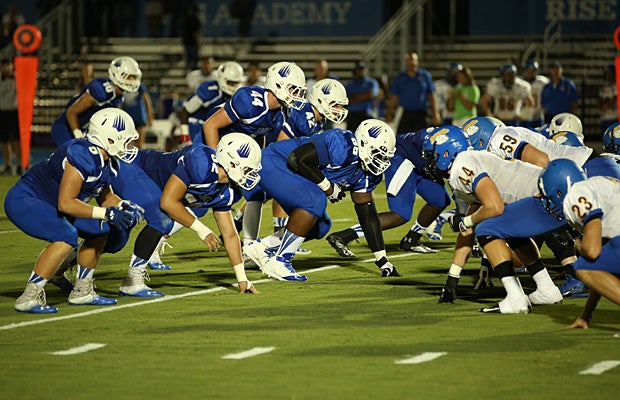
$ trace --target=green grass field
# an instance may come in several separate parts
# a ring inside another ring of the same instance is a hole
[[[192,231],[184,230],[169,240],[173,247],[162,258],[173,267],[171,271],[152,271],[150,286],[167,294],[159,300],[119,298],[118,305],[110,307],[69,306],[65,295],[52,285],[47,286],[47,302],[59,307],[58,315],[40,316],[14,313],[14,301],[22,291],[36,258],[45,244],[20,233],[1,211],[0,223],[0,399],[290,399],[618,399],[620,366],[595,374],[579,374],[595,364],[620,359],[620,339],[612,336],[620,331],[619,308],[603,298],[588,331],[566,329],[579,314],[586,299],[565,300],[563,304],[536,307],[530,315],[487,315],[476,312],[481,305],[492,304],[505,296],[499,280],[494,276],[495,288],[473,292],[479,260],[471,259],[463,273],[457,304],[436,304],[449,267],[455,235],[444,229],[444,241],[428,245],[441,250],[436,255],[404,254],[397,246],[409,225],[384,233],[390,257],[404,277],[382,279],[363,240],[350,246],[358,257],[354,260],[340,259],[324,240],[305,243],[312,255],[296,258],[296,269],[309,277],[305,283],[276,282],[255,271],[247,272],[262,294],[241,296],[232,284],[236,281],[223,250],[209,254]],[[99,294],[117,297],[118,286],[125,276],[134,241],[118,254],[104,256],[95,275]],[[353,224],[355,215],[349,198],[329,208],[336,230]],[[95,343],[102,347],[70,356],[52,353]],[[266,353],[238,360],[223,357],[262,347]],[[271,230],[271,212],[268,204],[263,215],[263,234]],[[16,178],[0,177],[1,200]],[[379,211],[387,209],[382,187],[376,199]],[[527,293],[533,290],[533,281],[527,276],[521,278]],[[417,355],[430,360],[419,363],[405,363]],[[554,263],[546,247],[542,253],[550,264]],[[552,277],[560,271],[556,265],[550,265]]]

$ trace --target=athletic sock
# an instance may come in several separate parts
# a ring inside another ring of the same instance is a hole
[[[44,287],[48,280],[39,275],[33,271],[32,271],[31,275],[28,281],[28,283],[34,283],[38,286],[40,287]]]
[[[78,264],[77,266],[76,279],[82,279],[93,278],[95,269],[84,267],[82,265]]]

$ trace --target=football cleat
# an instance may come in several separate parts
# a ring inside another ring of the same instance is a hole
[[[103,306],[114,305],[118,302],[116,299],[108,298],[98,295],[95,291],[94,279],[90,278],[85,278],[83,279],[76,279],[75,283],[68,299],[70,305],[92,305]]]
[[[440,215],[435,219],[427,229],[425,233],[428,239],[435,241],[442,241],[442,232],[443,226],[448,220]]]
[[[532,309],[530,302],[527,296],[523,296],[518,300],[512,303],[508,297],[507,297],[492,307],[488,307],[479,309],[480,312],[485,313],[517,314],[527,314],[531,313]]]
[[[140,268],[130,268],[127,276],[123,281],[119,289],[119,294],[122,296],[147,297],[161,297],[165,295],[161,292],[156,291],[146,285],[145,281],[151,280],[147,271]]]
[[[243,245],[243,253],[249,258],[262,270],[266,264],[274,255],[267,246],[262,243],[259,238],[258,239],[247,244]]]
[[[406,236],[401,239],[400,246],[401,250],[424,254],[437,253],[437,250],[432,249],[428,246],[424,245],[418,240],[413,241],[410,237]]]
[[[173,246],[168,243],[164,236],[162,237],[159,242],[153,253],[148,261],[148,265],[151,270],[170,270],[171,266],[163,263],[159,255],[165,253],[165,248],[168,247],[172,248]]]
[[[66,274],[59,269],[51,278],[49,282],[60,288],[64,293],[70,293],[73,289],[73,285],[69,279],[67,278]]]
[[[442,289],[440,294],[438,303],[454,303],[456,299],[456,287],[450,287],[450,286],[446,284]]]
[[[265,265],[261,268],[262,272],[270,277],[274,278],[281,281],[306,281],[308,277],[298,274],[293,267],[291,262],[284,260],[279,257],[274,257],[269,258]]]
[[[331,246],[335,249],[339,256],[346,258],[352,258],[356,257],[354,253],[350,250],[346,242],[340,237],[335,234],[330,234],[326,239]]]
[[[296,255],[309,255],[313,252],[311,250],[303,248],[298,248],[296,252]]]
[[[537,288],[537,290],[529,294],[528,297],[531,303],[535,305],[542,305],[557,304],[562,302],[563,297],[560,291],[557,287],[553,286],[545,290],[540,289],[542,288]]]
[[[390,266],[392,267],[388,267],[380,268],[380,270],[383,278],[384,277],[402,277],[402,275],[398,272],[394,266]]]
[[[34,283],[28,283],[22,295],[15,301],[15,310],[19,312],[23,312],[37,314],[49,314],[58,312],[57,307],[46,305],[46,297],[44,288],[39,286]]]
[[[576,278],[569,274],[566,274],[566,282],[559,286],[559,290],[563,297],[568,298],[580,298],[587,297],[589,293],[587,286],[582,282]]]

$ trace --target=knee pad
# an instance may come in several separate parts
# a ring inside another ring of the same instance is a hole
[[[480,247],[484,248],[487,244],[495,240],[499,240],[499,238],[495,236],[487,235],[480,235],[482,236],[477,236],[476,238],[480,246]]]

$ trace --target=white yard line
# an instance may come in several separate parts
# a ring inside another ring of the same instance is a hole
[[[5,231],[0,231],[0,234],[4,234],[13,233],[21,232],[21,230],[7,230]]]
[[[395,361],[395,364],[418,364],[434,360],[447,354],[447,352],[426,352],[419,355],[412,357]]]
[[[98,349],[106,346],[106,344],[94,343],[89,343],[84,345],[72,348],[65,350],[53,352],[50,354],[55,355],[73,355],[87,352],[89,351]]]
[[[580,375],[599,375],[603,373],[620,365],[620,361],[616,360],[606,360],[593,365],[589,368],[585,370],[579,372]]]
[[[256,347],[249,350],[237,353],[233,353],[222,356],[222,359],[229,359],[238,360],[256,356],[259,355],[268,353],[274,351],[277,347]]]

